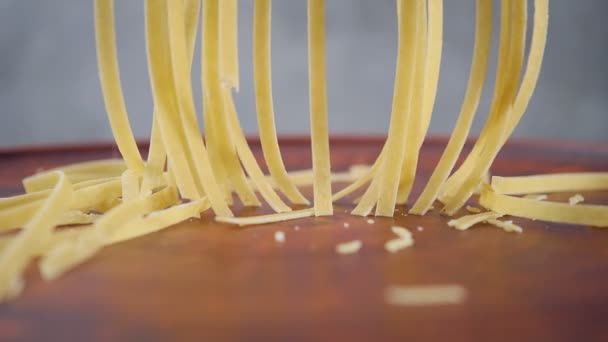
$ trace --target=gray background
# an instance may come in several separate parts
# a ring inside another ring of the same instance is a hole
[[[0,146],[39,143],[110,139],[111,135],[106,119],[97,76],[94,44],[92,0],[0,0]],[[516,136],[525,136],[608,141],[607,107],[608,71],[605,64],[608,59],[608,26],[603,22],[608,5],[605,0],[552,0],[550,31],[544,66],[538,88],[526,116],[516,132]],[[330,128],[334,134],[384,134],[388,126],[396,48],[396,24],[393,0],[327,0],[328,33],[328,73]],[[306,47],[306,2],[302,0],[275,0],[273,6],[273,77],[278,131],[282,134],[308,134],[307,54]],[[439,134],[450,132],[459,111],[468,76],[474,36],[474,0],[446,0],[444,55],[438,97],[430,133]],[[144,51],[143,0],[116,0],[119,54],[125,96],[135,134],[140,138],[147,137],[151,126],[152,105]],[[252,0],[242,0],[240,9],[241,91],[237,97],[237,106],[246,132],[253,135],[256,130],[251,63]],[[479,129],[487,112],[493,81],[493,65],[475,129]],[[199,79],[194,78],[195,93],[200,94]],[[197,62],[192,75],[200,75]],[[495,59],[496,40],[491,58]]]

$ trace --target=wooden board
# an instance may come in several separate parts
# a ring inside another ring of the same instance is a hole
[[[0,305],[0,340],[92,341],[143,340],[290,340],[392,340],[507,341],[608,340],[605,319],[608,313],[608,230],[513,219],[525,228],[523,235],[509,234],[492,227],[478,227],[462,233],[446,227],[447,219],[434,212],[425,217],[403,216],[403,207],[393,219],[379,218],[372,224],[346,213],[353,207],[343,200],[336,207],[336,217],[314,218],[246,228],[215,223],[209,216],[181,224],[162,232],[107,248],[92,260],[52,283],[43,282],[32,267],[23,296],[14,302]],[[541,141],[522,141],[509,144],[501,153],[492,170],[495,175],[514,175],[551,172],[608,170],[608,144],[565,143]],[[19,179],[39,169],[77,161],[117,156],[116,150],[102,144],[0,151],[0,190],[3,196],[20,192]],[[427,307],[397,307],[386,304],[383,291],[389,285],[462,284],[469,294],[464,304]],[[353,163],[370,163],[381,148],[381,139],[338,138],[332,142],[333,170],[343,170]],[[286,139],[280,145],[289,170],[310,167],[309,143],[304,139]],[[382,244],[393,237],[389,227],[398,224],[412,229],[416,246],[390,256]],[[417,195],[445,145],[445,139],[432,139],[424,145],[421,172],[415,191]],[[335,254],[335,244],[355,239],[364,241],[359,254],[344,256]],[[587,201],[608,203],[608,193],[586,194]],[[277,244],[272,236],[277,229],[286,232],[285,244]],[[236,211],[244,215],[267,211],[248,208]],[[252,142],[258,157],[260,144]]]

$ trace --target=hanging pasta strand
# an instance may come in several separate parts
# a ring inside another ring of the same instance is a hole
[[[257,118],[259,129],[259,133],[263,154],[271,176],[281,190],[293,204],[310,204],[289,178],[282,159],[278,143],[275,125],[272,95],[271,68],[271,0],[254,0],[254,7],[253,59],[254,67],[254,78]]]
[[[412,130],[407,130],[409,123],[417,121],[411,119],[421,113],[414,112],[416,103],[414,97],[414,83],[416,79],[416,66],[419,58],[424,58],[424,54],[418,51],[426,46],[419,41],[425,40],[426,30],[422,27],[426,26],[425,14],[425,0],[409,0],[401,2],[402,13],[399,17],[399,47],[395,86],[389,132],[387,140],[388,147],[383,165],[377,176],[380,184],[376,212],[376,216],[393,216],[400,180],[400,175],[407,143],[414,144],[415,142],[412,136]]]
[[[467,178],[474,164],[478,163],[478,158],[482,147],[486,145],[486,139],[493,137],[488,134],[488,130],[495,129],[494,122],[503,114],[500,110],[501,103],[509,103],[504,97],[505,88],[508,86],[509,74],[509,57],[512,49],[511,43],[513,36],[511,30],[512,24],[512,6],[513,0],[501,0],[501,18],[499,52],[493,96],[488,118],[472,150],[467,156],[464,163],[456,171],[444,184],[439,199],[444,203],[451,202],[454,195],[459,189],[465,178]]]
[[[526,0],[515,0],[512,5],[502,10],[513,12],[509,54],[507,60],[507,73],[504,77],[504,87],[495,108],[491,108],[490,117],[487,124],[488,128],[482,131],[482,135],[478,144],[484,144],[477,160],[460,186],[458,190],[446,205],[444,210],[450,214],[453,214],[464,205],[480,182],[484,174],[487,173],[492,163],[502,146],[502,142],[506,140],[507,126],[510,119],[514,100],[519,88],[519,82],[521,75],[525,45],[527,14],[527,7]]]
[[[239,87],[239,73],[238,50],[238,0],[222,0],[219,2],[220,22],[220,40],[221,58],[220,62],[221,68],[221,80],[223,87],[234,89],[238,91]]]
[[[135,171],[142,172],[144,168],[144,164],[140,154],[131,129],[121,87],[116,48],[116,40],[114,26],[114,0],[95,0],[95,26],[97,58],[99,74],[103,96],[105,102],[106,110],[114,138],[120,152],[129,167]]]
[[[429,209],[439,194],[441,185],[445,182],[454,166],[468,135],[479,104],[486,76],[491,44],[492,22],[492,1],[477,0],[476,29],[474,50],[469,79],[463,103],[456,124],[442,155],[422,193],[418,198],[410,211],[415,214],[424,215]]]
[[[331,187],[331,169],[330,160],[327,105],[325,46],[325,15],[324,0],[308,0],[308,38],[309,60],[309,87],[311,131],[311,140],[314,180],[313,190],[314,194],[314,208],[316,216],[332,215],[333,211]]]
[[[424,112],[424,106],[426,101],[428,84],[432,82],[436,82],[436,79],[429,79],[432,67],[437,67],[439,61],[433,56],[429,56],[429,51],[431,43],[431,38],[430,34],[433,34],[432,39],[436,40],[436,29],[428,29],[430,19],[431,13],[428,14],[429,20],[427,20],[427,0],[422,6],[422,13],[419,17],[419,28],[416,51],[415,62],[415,68],[413,78],[414,85],[412,99],[410,118],[407,127],[404,155],[404,159],[402,164],[397,196],[397,203],[404,204],[407,200],[415,179],[418,160],[419,151],[426,134],[426,129],[430,124],[431,113]],[[437,65],[430,66],[431,58]],[[436,22],[433,17],[433,24]]]
[[[162,178],[166,160],[166,152],[158,125],[156,110],[153,115],[153,124],[150,136],[150,141],[147,161],[141,188],[142,194],[149,194],[151,190],[162,185]],[[201,0],[184,0],[184,21],[186,36],[186,40],[188,45],[187,50],[191,68],[194,52],[194,47],[196,40],[196,35],[200,13]]]
[[[185,153],[183,148],[188,146],[181,122],[180,113],[175,96],[171,67],[169,35],[168,31],[167,4],[165,0],[146,0],[146,36],[149,74],[153,97],[162,138],[167,152],[168,159],[174,164],[178,188],[182,196],[189,199],[201,198],[200,185],[194,177],[192,155],[189,151]]]
[[[237,50],[236,46],[228,47],[227,44],[237,44],[236,27],[236,22],[230,25],[222,24],[222,30],[227,31],[234,31],[224,33],[225,36],[230,37],[225,44],[226,49],[222,49],[222,51],[229,50],[225,53],[233,58],[227,57],[222,68],[225,74],[224,79],[232,79],[232,82],[223,82],[222,94],[222,98],[224,106],[224,116],[226,121],[230,136],[243,167],[249,176],[252,183],[264,199],[274,211],[279,213],[292,211],[278,195],[267,180],[247,142],[245,135],[239,121],[232,96],[232,84],[238,83],[238,59],[231,54]],[[227,8],[223,8],[224,11],[235,11],[238,9],[232,5]],[[227,17],[232,17],[229,12],[223,14],[222,18]],[[231,23],[233,19],[227,18],[226,22]]]
[[[392,216],[396,202],[401,167],[403,160],[405,138],[403,133],[408,123],[411,110],[411,105],[415,65],[417,53],[419,35],[418,34],[421,27],[419,15],[423,10],[423,0],[400,0],[400,14],[398,18],[398,25],[399,35],[395,83],[392,107],[391,120],[384,158],[370,185],[352,214],[365,216],[369,214],[377,202],[376,215],[383,216]]]
[[[216,182],[207,151],[201,137],[195,109],[192,91],[190,75],[190,65],[188,61],[187,43],[187,39],[184,22],[184,9],[182,1],[168,1],[169,31],[173,73],[176,94],[187,143],[192,154],[197,155],[194,159],[196,171],[199,176],[203,190],[209,200],[214,211],[227,213],[230,211],[225,203],[223,195]]]
[[[221,78],[222,72],[222,53],[224,45],[221,41],[221,35],[220,24],[223,17],[230,16],[230,13],[221,14],[219,0],[203,1],[203,32],[202,83],[204,104],[205,130],[208,144],[212,153],[210,156],[212,164],[215,170],[215,176],[228,192],[225,196],[229,197],[233,189],[245,205],[256,206],[260,204],[248,182],[241,167],[225,116],[225,109]]]

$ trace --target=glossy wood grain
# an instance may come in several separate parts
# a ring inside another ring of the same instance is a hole
[[[208,214],[152,235],[106,248],[95,258],[56,281],[47,284],[39,278],[34,267],[29,270],[26,292],[17,301],[0,305],[0,340],[93,341],[143,340],[241,340],[254,341],[347,340],[537,341],[608,340],[608,230],[514,219],[525,228],[523,235],[510,234],[485,225],[461,233],[446,227],[447,219],[433,212],[424,217],[405,216],[401,207],[393,219],[377,218],[374,223],[346,214],[352,207],[346,199],[337,204],[334,217],[315,218],[244,228],[215,223]],[[608,171],[608,145],[525,141],[510,143],[501,153],[492,170],[495,175],[510,175],[572,171]],[[71,162],[117,156],[116,149],[100,145],[0,151],[0,190],[4,196],[20,192],[19,179],[35,171]],[[395,307],[384,302],[384,289],[391,285],[449,284],[462,284],[469,293],[464,304],[427,307]],[[333,170],[343,170],[353,163],[371,163],[381,146],[381,139],[340,139],[332,143]],[[303,138],[283,141],[282,150],[288,169],[308,168],[310,164],[309,147]],[[419,191],[443,150],[445,139],[432,139],[425,144],[415,193]],[[387,254],[382,245],[393,236],[389,228],[396,224],[412,229],[416,245],[396,254]],[[335,244],[355,239],[363,241],[363,248],[355,255],[336,255]],[[608,193],[584,193],[589,202],[608,203]],[[251,215],[269,211],[265,209],[238,208],[238,214]],[[273,236],[278,229],[286,233],[285,244],[276,243]],[[550,199],[564,200],[571,194],[561,194]],[[259,144],[252,144],[259,157]]]

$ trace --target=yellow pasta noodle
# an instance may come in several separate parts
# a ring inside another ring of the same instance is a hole
[[[255,0],[254,5],[254,33],[253,38],[254,49],[253,53],[254,73],[254,81],[256,100],[256,108],[260,140],[263,152],[270,174],[280,190],[285,194],[292,203],[308,205],[309,201],[304,197],[288,177],[279,149],[274,119],[274,112],[272,98],[270,45],[271,23],[271,0]]]
[[[40,247],[48,243],[52,230],[63,212],[68,209],[72,200],[73,189],[71,184],[67,179],[64,173],[55,170],[54,174],[57,179],[56,185],[52,192],[33,216],[25,225],[23,229],[15,239],[4,249],[0,255],[0,301],[17,296],[22,290],[24,286],[24,281],[22,278],[22,273],[29,262],[33,258]]]
[[[571,205],[567,203],[560,203],[545,201],[537,201],[533,199],[521,198],[498,194],[490,187],[486,186],[483,190],[479,200],[481,205],[487,209],[509,215],[533,219],[555,222],[603,227],[608,227],[608,206],[596,205]]]
[[[324,0],[308,0],[308,31],[309,65],[309,82],[311,129],[311,140],[313,167],[315,181],[313,187],[315,216],[333,215],[330,172],[331,173],[327,115],[326,67],[325,54],[325,15]]]

